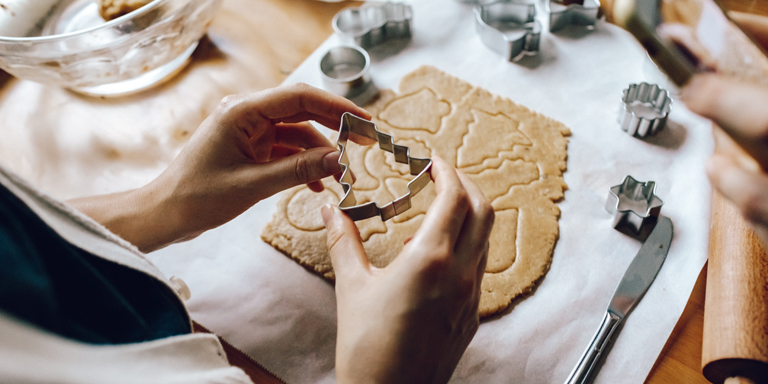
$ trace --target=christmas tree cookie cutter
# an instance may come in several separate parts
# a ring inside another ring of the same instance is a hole
[[[411,208],[411,198],[429,184],[432,160],[428,158],[415,158],[410,156],[410,149],[405,146],[394,144],[392,136],[379,131],[374,123],[347,112],[342,115],[337,145],[341,153],[338,162],[342,170],[342,175],[339,180],[344,192],[344,196],[338,204],[339,208],[354,221],[363,220],[378,215],[385,221],[406,211]],[[354,182],[346,149],[347,144],[350,134],[361,136],[377,141],[380,149],[393,153],[397,162],[409,165],[410,174],[416,176],[407,185],[407,193],[384,205],[380,206],[373,201],[358,205],[352,186]]]

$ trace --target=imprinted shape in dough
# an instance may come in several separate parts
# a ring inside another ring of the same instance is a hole
[[[418,92],[394,100],[380,113],[378,117],[394,127],[405,129],[413,129],[426,130],[432,133],[437,132],[441,125],[442,117],[450,113],[450,105],[445,101],[438,99],[434,92],[427,88],[422,88]],[[425,109],[431,113],[424,113]]]
[[[568,128],[558,122],[426,65],[403,77],[400,84],[401,96],[384,89],[375,104],[367,106],[379,129],[392,135],[395,141],[430,150],[429,156],[439,156],[463,170],[480,188],[496,210],[496,221],[490,237],[489,257],[483,281],[479,312],[482,318],[504,310],[514,298],[529,291],[548,269],[558,233],[559,208],[553,203],[562,198],[565,185],[562,176],[565,165]],[[430,184],[412,199],[412,209],[384,223],[376,217],[356,223],[363,236],[365,249],[373,265],[384,268],[399,254],[404,242],[417,231],[435,195],[434,184]],[[329,279],[334,277],[326,247],[325,229],[312,232],[298,228],[287,220],[286,212],[293,209],[290,197],[295,193],[288,190],[279,201],[277,213],[262,233],[262,238],[276,248]],[[403,193],[410,176],[377,148],[349,146],[349,158],[359,180],[354,187],[359,200],[387,203]],[[310,215],[319,215],[319,208],[307,203],[301,206]],[[323,183],[336,191],[341,189],[335,181],[329,179]]]

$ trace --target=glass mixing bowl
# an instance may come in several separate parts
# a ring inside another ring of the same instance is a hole
[[[178,72],[185,64],[209,26],[223,0],[156,0],[133,12],[107,22],[100,18],[98,0],[17,0],[4,2],[0,14],[0,68],[18,78],[64,87],[88,95],[113,96],[129,94],[151,87]]]

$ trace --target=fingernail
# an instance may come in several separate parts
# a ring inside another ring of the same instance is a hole
[[[334,151],[325,155],[322,160],[322,164],[323,170],[326,175],[332,175],[341,172],[341,168],[338,162],[340,155],[340,151]]]
[[[329,203],[322,206],[321,211],[322,220],[323,220],[325,226],[327,227],[329,222],[333,219],[334,214],[334,210],[332,206]]]

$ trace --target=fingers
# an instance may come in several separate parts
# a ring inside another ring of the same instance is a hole
[[[734,132],[744,136],[755,137],[767,136],[768,132],[768,109],[764,107],[768,97],[768,89],[711,74],[701,74],[693,77],[683,91],[683,100],[691,111],[700,115],[711,119],[730,133]]]
[[[265,122],[272,123],[293,123],[310,120],[314,120],[330,128],[338,129],[341,117],[346,111],[367,119],[371,118],[370,114],[347,99],[301,83],[298,83],[279,87],[248,95],[227,96],[220,105],[221,113],[236,121],[243,116],[250,125],[241,127],[247,130]]]
[[[307,187],[312,191],[317,193],[322,192],[325,190],[323,183],[320,181],[314,181],[312,182],[307,183]]]
[[[296,147],[306,149],[318,147],[326,147],[335,148],[331,141],[314,128],[309,122],[302,122],[289,124],[284,123],[276,126],[275,140],[275,144],[290,147]]]
[[[490,204],[477,186],[461,171],[457,171],[459,178],[467,192],[470,203],[470,208],[465,220],[463,227],[456,244],[455,253],[459,258],[463,258],[479,261],[487,247],[489,238],[495,217],[494,211]]]
[[[768,88],[742,83],[735,80],[709,74],[695,75],[683,91],[683,100],[691,111],[713,120],[764,167],[768,166],[768,109],[764,106],[768,99]]]
[[[357,227],[349,217],[342,213],[338,207],[330,204],[326,204],[321,209],[322,218],[327,230],[327,244],[336,276],[338,280],[350,277],[356,274],[367,272],[370,268],[370,263],[365,252],[359,232]]]
[[[738,160],[722,155],[715,155],[707,162],[707,173],[714,187],[725,197],[734,203],[748,220],[764,228],[768,227],[768,175],[762,172],[742,167]]]
[[[293,147],[273,146],[271,153],[270,160],[274,160],[279,159],[293,155],[299,153],[303,152],[303,149]],[[321,180],[307,182],[307,186],[314,192],[322,192],[324,189],[324,187]],[[337,177],[338,173],[333,176]]]
[[[433,162],[431,172],[432,177],[435,183],[437,196],[430,207],[420,228],[413,239],[413,243],[427,244],[440,250],[444,250],[449,254],[453,252],[455,244],[461,230],[470,205],[467,193],[455,169],[439,157],[433,157]]]
[[[768,18],[753,14],[738,12],[729,12],[728,15],[732,19],[760,45],[764,48],[768,48]]]
[[[243,172],[249,172],[248,179],[255,190],[262,194],[261,198],[265,198],[281,191],[298,185],[310,183],[335,174],[342,171],[338,163],[340,152],[328,147],[322,147],[305,150],[295,154],[264,163],[257,167],[249,167]]]

